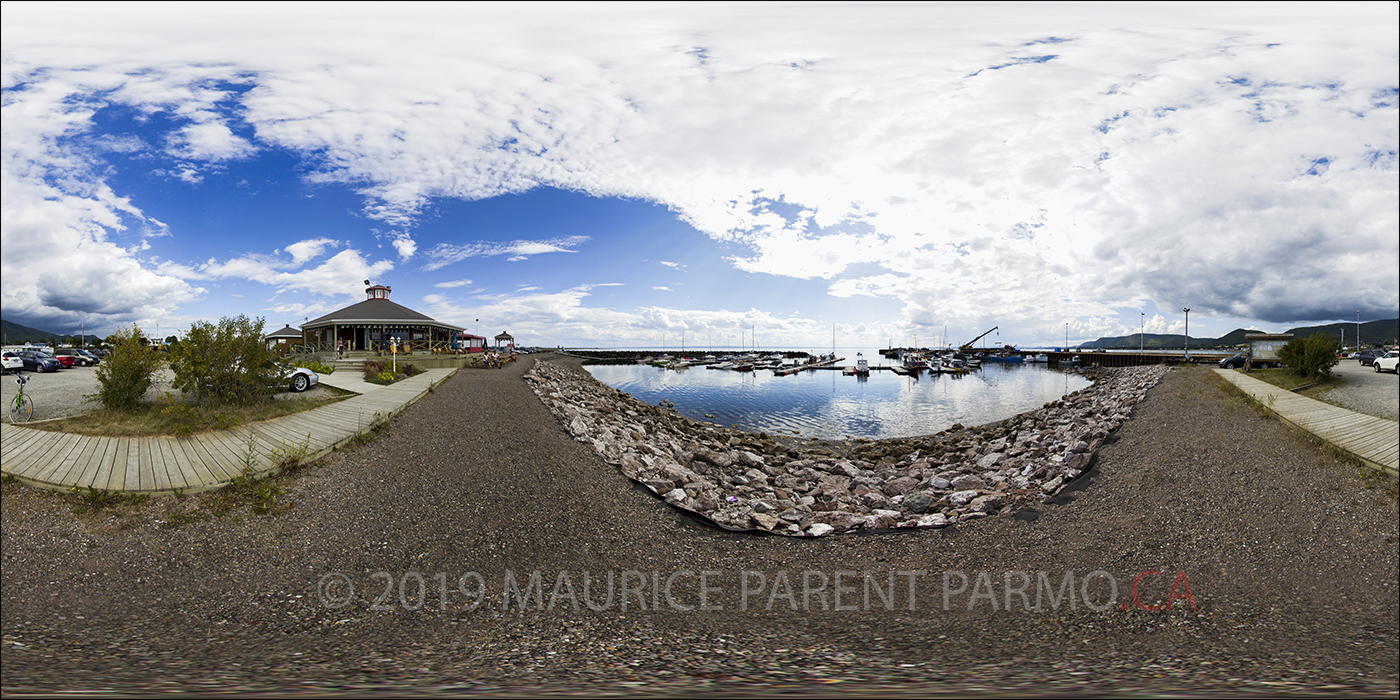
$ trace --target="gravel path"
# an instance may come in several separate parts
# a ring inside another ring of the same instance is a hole
[[[353,692],[751,695],[1116,694],[1263,694],[1390,695],[1397,693],[1397,512],[1392,481],[1381,489],[1220,389],[1210,371],[1172,371],[1098,455],[1095,471],[1033,517],[988,518],[951,529],[809,540],[726,533],[694,522],[628,481],[567,435],[521,379],[528,358],[499,371],[464,371],[394,419],[378,439],[279,480],[287,491],[273,514],[255,515],[245,506],[213,516],[220,494],[162,499],[75,516],[76,498],[6,484],[3,497],[1,682],[6,694],[61,691],[349,693]],[[1033,610],[1039,571],[1055,590],[1068,574],[1090,597]],[[501,609],[508,581],[524,591],[538,570],[538,592]],[[838,572],[870,572],[874,591],[856,574],[844,574],[844,610],[834,610]],[[618,583],[610,609],[601,608],[609,571]],[[457,585],[476,592],[478,576],[488,591],[479,607]]]

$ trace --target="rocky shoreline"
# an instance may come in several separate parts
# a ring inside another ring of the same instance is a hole
[[[927,437],[846,443],[804,442],[733,430],[682,416],[667,405],[652,406],[599,382],[582,369],[540,361],[526,375],[533,390],[575,440],[591,446],[601,458],[673,506],[701,516],[728,530],[765,532],[792,537],[816,537],[860,531],[942,527],[991,515],[1006,515],[1051,498],[1092,466],[1096,450],[1110,441],[1136,405],[1169,371],[1163,366],[1099,369],[1084,373],[1095,383],[1036,410],[983,426],[967,428],[960,425]]]

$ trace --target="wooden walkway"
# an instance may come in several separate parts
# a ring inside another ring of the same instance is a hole
[[[1367,415],[1301,396],[1295,393],[1253,378],[1240,371],[1215,369],[1219,375],[1259,401],[1285,421],[1316,436],[1364,461],[1368,464],[1394,474],[1400,473],[1400,422]]]
[[[130,438],[96,437],[46,431],[7,423],[0,424],[0,471],[31,485],[57,490],[68,490],[75,486],[93,490],[117,492],[171,493],[176,489],[191,493],[224,486],[250,466],[258,474],[270,473],[277,465],[273,455],[302,450],[307,461],[319,458],[371,428],[375,421],[392,416],[427,393],[434,386],[453,374],[456,369],[433,369],[411,378],[323,407],[290,416],[222,431],[204,433],[182,438]]]

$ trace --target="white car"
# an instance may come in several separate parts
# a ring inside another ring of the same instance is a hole
[[[23,359],[18,355],[7,352],[3,354],[3,374],[13,373],[18,374],[22,372],[24,365]]]
[[[298,367],[282,366],[282,377],[291,391],[299,393],[319,384],[319,377],[313,370]]]
[[[1388,371],[1394,373],[1400,373],[1397,369],[1397,365],[1400,364],[1400,351],[1390,351],[1381,357],[1377,357],[1372,364],[1376,372]]]

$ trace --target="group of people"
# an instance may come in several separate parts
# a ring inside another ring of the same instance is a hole
[[[490,351],[483,354],[483,361],[486,366],[490,368],[501,368],[506,362],[515,361],[515,351],[514,347],[510,347],[505,350]],[[336,350],[337,359],[343,359],[345,347],[345,340],[337,341]],[[381,346],[381,351],[386,352],[390,349],[387,344]]]
[[[483,355],[483,361],[488,368],[501,368],[507,362],[515,360],[515,353],[513,347],[505,351],[500,351],[488,352]]]

